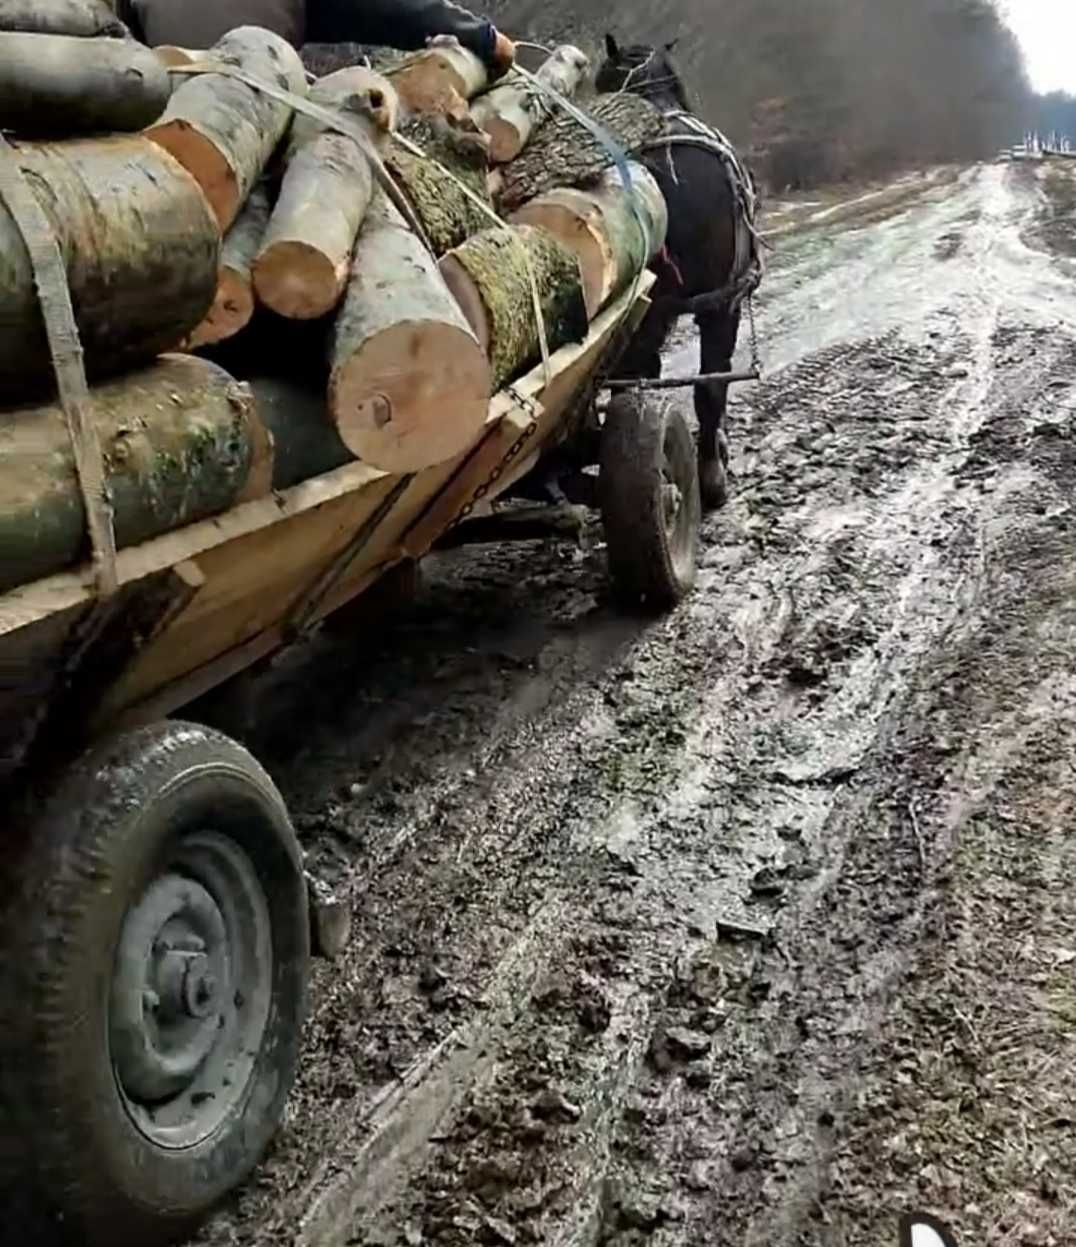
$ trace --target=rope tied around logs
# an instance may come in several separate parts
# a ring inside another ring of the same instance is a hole
[[[51,221],[34,194],[18,160],[16,149],[0,134],[0,200],[8,210],[26,246],[45,329],[58,396],[73,451],[77,481],[87,520],[97,593],[102,602],[113,596],[118,588],[117,557],[112,504],[108,492],[103,454],[92,416],[92,402],[86,376],[81,341],[74,313],[65,263]]]

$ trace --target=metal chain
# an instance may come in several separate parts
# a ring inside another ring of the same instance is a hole
[[[508,467],[520,454],[525,446],[537,434],[539,410],[533,401],[509,386],[506,391],[528,415],[528,423],[484,481],[474,491],[470,499],[448,526],[447,531],[470,517],[478,503],[484,500],[503,475]]]
[[[748,295],[746,300],[749,324],[751,357],[751,370],[760,376],[762,371],[761,356],[757,330],[754,305],[753,292]]]

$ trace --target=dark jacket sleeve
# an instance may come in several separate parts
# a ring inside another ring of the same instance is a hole
[[[488,64],[493,59],[496,30],[488,20],[478,17],[448,0],[308,0],[306,39],[312,43],[351,42],[409,50],[422,47],[430,37],[441,35],[453,36]]]

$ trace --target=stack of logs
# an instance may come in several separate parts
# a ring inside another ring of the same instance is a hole
[[[121,549],[359,459],[386,472],[411,473],[462,455],[480,438],[492,395],[540,359],[537,301],[551,350],[585,337],[589,322],[637,277],[664,243],[665,203],[651,176],[633,163],[629,193],[606,148],[518,74],[490,89],[481,62],[456,44],[439,42],[381,72],[358,65],[310,82],[295,49],[263,28],[238,27],[211,49],[144,48],[133,41],[101,0],[0,0],[0,126],[13,136],[3,160],[18,167],[46,216],[65,263]],[[5,204],[0,207],[0,592],[71,565],[87,555],[86,522],[26,238]],[[661,132],[660,114],[639,98],[621,95],[593,99],[588,111],[630,152]],[[581,51],[561,46],[537,74],[564,96],[577,90],[590,68]]]

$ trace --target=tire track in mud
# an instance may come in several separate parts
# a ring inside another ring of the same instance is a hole
[[[1076,392],[1071,339],[1021,327],[990,287],[990,251],[1006,201],[989,198],[947,266],[983,266],[909,333],[835,345],[780,373],[734,410],[739,482],[730,511],[708,522],[700,591],[675,614],[659,623],[618,619],[601,603],[601,551],[496,552],[444,562],[418,611],[362,659],[330,646],[263,688],[260,752],[272,760],[318,865],[351,887],[356,933],[344,962],[318,973],[303,1070],[284,1133],[252,1186],[203,1236],[203,1243],[482,1243],[829,1243],[889,1215],[879,1196],[893,1185],[890,1160],[859,1164],[879,1148],[860,1082],[881,1102],[887,1084],[878,1066],[909,970],[937,930],[951,836],[938,812],[954,760],[977,739],[970,683],[952,701],[968,707],[967,728],[945,698],[943,675],[990,619],[1006,549],[1024,532],[1033,549],[1055,507],[1071,449],[1070,415],[1046,416]],[[300,737],[287,708],[322,687],[321,719]]]

